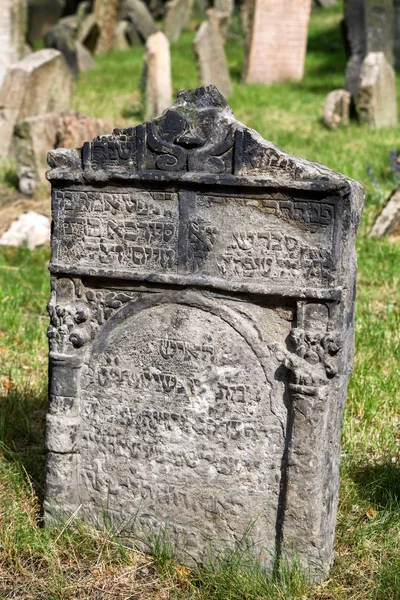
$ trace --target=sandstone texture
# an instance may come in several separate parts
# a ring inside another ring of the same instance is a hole
[[[112,49],[114,41],[115,33],[120,7],[120,0],[94,0],[94,5],[93,9],[96,22],[99,29],[99,36],[95,50],[96,54],[100,55],[105,53]]]
[[[366,57],[363,62],[361,70],[359,87],[357,97],[357,109],[360,122],[366,124],[376,129],[394,126],[397,124],[397,97],[395,75],[394,68],[387,62],[383,52],[371,52]]]
[[[176,102],[157,119],[86,142],[81,149],[50,151],[49,155],[53,223],[51,268],[52,288],[49,306],[50,390],[46,438],[48,453],[44,510],[46,523],[79,512],[80,517],[101,525],[106,515],[120,535],[132,533],[144,543],[157,532],[167,534],[183,565],[209,557],[210,553],[234,547],[246,536],[247,550],[269,569],[296,555],[316,583],[326,576],[332,561],[339,478],[340,430],[354,350],[355,237],[365,195],[360,184],[315,163],[289,155],[235,119],[228,104],[213,85],[179,93]]]
[[[0,127],[2,134],[0,140],[0,156],[5,156],[11,152],[11,142],[15,123],[28,117],[42,114],[53,111],[64,111],[69,109],[74,86],[74,79],[62,55],[59,51],[51,49],[45,49],[30,55],[8,68],[0,93]]]
[[[172,89],[171,72],[169,43],[164,33],[158,32],[148,37],[146,45],[146,51],[144,59],[145,64],[144,85],[144,100],[146,119],[159,115],[168,107],[171,102],[172,96]]]
[[[229,97],[232,91],[232,87],[224,47],[224,39],[220,29],[219,15],[211,8],[208,12],[208,21],[201,24],[194,40],[194,48],[197,58],[197,62],[200,80],[203,85],[214,84],[225,97]]]
[[[47,154],[49,150],[59,147],[70,148],[80,146],[88,139],[107,133],[112,129],[111,125],[99,119],[75,112],[54,112],[25,119],[17,123],[14,130],[13,144],[20,190],[23,194],[31,195],[40,183],[47,184],[45,173],[47,169]]]
[[[348,125],[349,121],[351,96],[350,92],[342,89],[334,90],[328,94],[325,104],[323,118],[324,125],[331,129],[335,129],[339,127]]]
[[[245,12],[246,18],[249,24],[246,43],[247,47],[247,55],[242,76],[244,83],[276,83],[286,81],[300,81],[303,77],[309,17],[311,8],[311,0],[260,0],[254,0],[252,5],[247,0],[248,6]]]

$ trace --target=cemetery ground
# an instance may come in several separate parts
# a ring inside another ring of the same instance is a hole
[[[342,437],[341,481],[334,567],[328,580],[316,588],[309,588],[298,568],[283,569],[273,578],[268,578],[238,550],[191,571],[174,562],[168,539],[155,539],[147,555],[137,553],[120,542],[111,526],[99,532],[79,522],[79,516],[55,528],[43,528],[40,518],[45,458],[43,435],[47,398],[47,302],[49,298],[48,249],[1,249],[0,259],[0,598],[47,600],[144,599],[225,600],[287,599],[310,600],[400,600],[400,386],[399,382],[400,330],[399,240],[371,239],[367,235],[372,223],[392,188],[400,183],[395,164],[388,159],[391,148],[399,151],[400,127],[375,132],[352,123],[348,128],[332,132],[324,128],[320,118],[328,91],[343,87],[345,62],[339,27],[340,7],[312,13],[305,76],[302,83],[271,86],[241,85],[240,79],[243,51],[239,33],[233,35],[226,46],[234,90],[230,102],[236,117],[288,152],[315,160],[364,183],[367,191],[366,205],[358,237],[358,282],[355,369],[350,383]],[[137,48],[98,57],[96,70],[80,75],[73,108],[89,114],[113,120],[118,126],[141,122],[139,87],[143,49]],[[180,41],[171,45],[174,92],[198,85],[192,42],[194,33],[185,33]],[[13,201],[25,203],[16,192],[12,163],[4,163],[0,171],[0,212]],[[29,206],[43,206],[44,198],[39,196]]]

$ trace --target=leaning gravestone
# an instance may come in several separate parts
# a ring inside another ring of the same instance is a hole
[[[17,122],[32,116],[40,115],[52,111],[64,111],[70,108],[71,100],[74,87],[74,79],[61,53],[53,49],[45,49],[40,51],[33,53],[22,60],[9,66],[6,73],[0,92],[0,121],[1,125],[0,148],[0,156],[7,156],[12,150],[11,146],[14,127]]]
[[[353,357],[354,298],[356,269],[355,238],[363,203],[362,186],[313,162],[290,156],[237,121],[214,85],[180,93],[175,104],[156,120],[94,139],[79,149],[49,152],[53,220],[49,343],[50,347],[50,399],[47,427],[46,521],[73,513],[100,524],[106,513],[121,535],[134,531],[139,538],[166,529],[184,562],[245,540],[249,548],[267,569],[282,556],[295,552],[316,582],[325,575],[332,561],[339,474],[340,429]]]
[[[107,53],[113,46],[120,5],[120,0],[94,0],[93,11],[94,11],[95,19],[99,29],[99,36],[96,47],[95,53],[99,55]]]
[[[189,23],[193,9],[194,0],[170,0],[166,5],[165,23],[164,28],[165,34],[170,42],[174,42],[178,40],[183,29],[186,28]]]
[[[220,27],[220,19],[218,14],[213,8],[207,11],[208,17],[208,21],[202,23],[199,28],[193,43],[194,49],[197,59],[197,63],[200,81],[202,85],[214,84],[218,88],[224,96],[229,97],[232,92],[232,86],[226,57],[224,47],[224,39]]]
[[[7,67],[11,64],[23,58],[25,54],[25,40],[27,29],[27,0],[0,0],[0,88],[6,72]]]
[[[246,38],[247,54],[242,77],[245,83],[275,83],[285,81],[300,81],[303,77],[307,38],[308,25],[311,7],[311,0],[253,0],[249,5],[244,14],[248,24],[248,28]]]

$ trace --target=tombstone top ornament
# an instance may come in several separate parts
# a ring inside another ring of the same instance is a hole
[[[105,512],[121,535],[133,533],[142,540],[167,528],[184,563],[203,558],[205,553],[231,547],[242,539],[266,568],[275,568],[282,557],[298,556],[314,581],[322,580],[332,562],[338,485],[340,430],[348,380],[352,367],[356,263],[355,239],[364,197],[361,185],[318,164],[289,155],[234,119],[229,105],[213,85],[180,92],[175,103],[155,120],[96,138],[79,149],[51,151],[48,156],[52,189],[52,291],[49,305],[50,395],[46,437],[48,450],[45,510],[46,521],[78,511],[83,518],[100,523]]]

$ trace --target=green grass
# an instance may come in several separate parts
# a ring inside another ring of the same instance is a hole
[[[308,587],[298,568],[282,569],[277,577],[269,578],[239,550],[219,557],[205,567],[191,571],[176,564],[167,540],[155,540],[152,559],[122,546],[110,528],[97,532],[76,520],[54,529],[41,527],[40,504],[43,497],[44,444],[43,439],[47,381],[46,306],[49,295],[48,250],[0,249],[0,598],[57,600],[117,598],[203,600],[400,600],[400,423],[399,397],[400,321],[400,245],[366,237],[374,218],[396,181],[389,171],[389,150],[399,147],[400,127],[374,132],[353,122],[348,128],[330,132],[320,123],[325,97],[331,89],[343,87],[345,58],[342,48],[340,28],[341,7],[313,12],[304,80],[299,84],[243,86],[239,81],[243,55],[238,27],[226,45],[233,86],[230,102],[237,118],[291,153],[315,160],[363,182],[368,192],[358,240],[359,279],[358,285],[355,370],[350,384],[343,428],[342,468],[335,562],[329,581],[314,589]],[[111,120],[117,126],[141,122],[139,85],[141,77],[143,49],[135,48],[125,52],[114,52],[96,59],[96,69],[79,77],[73,108]],[[192,47],[193,32],[187,32],[171,48],[174,91],[199,85]],[[0,168],[0,180],[5,190],[14,186],[11,162]],[[374,174],[374,182],[366,172],[369,164]]]

